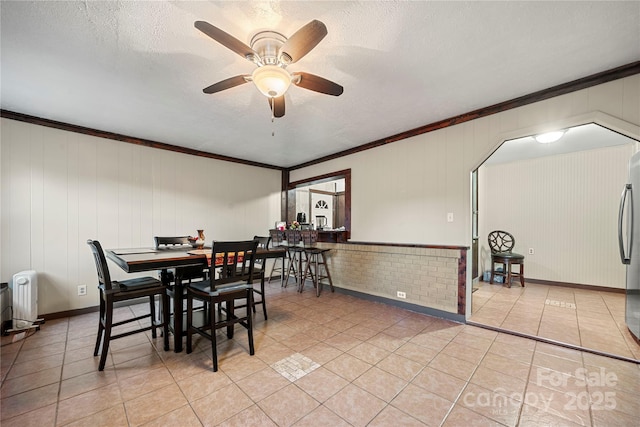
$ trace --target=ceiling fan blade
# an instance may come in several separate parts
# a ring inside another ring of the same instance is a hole
[[[204,93],[211,94],[225,90],[237,86],[241,85],[248,82],[247,77],[251,77],[248,75],[239,75],[221,81],[214,84],[202,90]]]
[[[309,73],[301,72],[295,72],[297,73],[292,73],[294,77],[293,81],[297,86],[317,92],[335,96],[338,96],[342,94],[344,90],[342,86],[338,84],[318,76]]]
[[[315,47],[327,34],[327,27],[320,21],[314,20],[301,28],[289,38],[283,45],[280,50],[280,59],[284,64],[294,63],[303,57]]]
[[[282,96],[274,98],[268,98],[270,108],[272,109],[273,115],[274,117],[279,118],[284,116],[285,114],[285,104],[284,95],[282,95]]]
[[[257,57],[257,53],[244,43],[220,29],[204,21],[195,21],[194,26],[196,28],[216,41],[246,59],[253,62],[255,57]]]

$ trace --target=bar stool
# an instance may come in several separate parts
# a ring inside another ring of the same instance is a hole
[[[303,230],[301,233],[306,261],[304,269],[304,273],[299,285],[298,291],[302,292],[307,276],[310,276],[316,291],[316,296],[320,296],[322,285],[322,280],[327,278],[332,293],[334,289],[328,267],[327,267],[325,254],[331,250],[315,247],[318,236],[318,230]],[[324,274],[321,272],[324,268]]]
[[[490,284],[493,284],[494,276],[502,276],[508,288],[510,288],[512,278],[518,278],[522,287],[524,287],[524,256],[511,251],[515,245],[515,239],[509,232],[497,230],[491,232],[488,236],[488,241],[491,252],[491,269]],[[503,268],[502,272],[497,271],[495,264],[502,264]],[[512,265],[519,265],[519,272],[512,271]]]
[[[302,245],[302,241],[301,230],[296,229],[294,230],[285,230],[287,244],[285,246],[288,253],[289,262],[285,278],[285,288],[287,285],[292,272],[296,283],[299,284],[302,279],[303,271],[303,265],[306,259],[302,259],[305,255],[304,248]]]
[[[288,259],[289,252],[284,244],[284,242],[286,239],[284,230],[272,229],[269,232],[271,240],[271,248],[281,248],[285,249],[287,254],[286,258]],[[278,263],[277,260],[273,263],[267,282],[270,283],[275,271],[276,272],[280,272],[280,277],[281,287],[284,287],[285,283],[284,281],[285,269],[285,259],[283,258],[281,266],[277,266]]]

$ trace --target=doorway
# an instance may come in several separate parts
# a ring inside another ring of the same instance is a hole
[[[472,265],[474,284],[470,322],[602,352],[617,348],[618,356],[640,360],[640,346],[628,340],[628,331],[616,324],[620,317],[624,320],[624,268],[619,261],[617,252],[616,225],[619,195],[626,180],[627,162],[637,146],[637,141],[596,124],[588,124],[562,129],[562,138],[555,143],[541,145],[532,135],[505,141],[472,175],[472,237],[474,247]],[[514,283],[509,289],[501,284],[489,285],[484,276],[490,268],[490,251],[485,240],[489,232],[496,229],[509,231],[516,239],[514,251],[525,255],[525,289]],[[619,336],[616,345],[603,343],[602,336]],[[598,310],[611,313],[610,321],[603,322]],[[602,330],[602,323],[608,323],[612,330]],[[600,325],[594,318],[600,318]]]

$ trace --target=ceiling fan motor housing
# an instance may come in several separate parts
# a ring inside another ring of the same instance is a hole
[[[279,59],[279,51],[286,41],[288,39],[283,35],[274,31],[262,31],[255,34],[252,38],[250,44],[252,49],[259,54],[260,57],[257,65],[261,66],[264,65],[275,65],[284,67],[288,64],[282,63]]]

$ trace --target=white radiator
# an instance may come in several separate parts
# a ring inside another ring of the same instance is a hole
[[[33,270],[29,270],[16,273],[13,277],[13,329],[20,329],[29,328],[37,320],[38,310],[38,298],[37,273]]]

